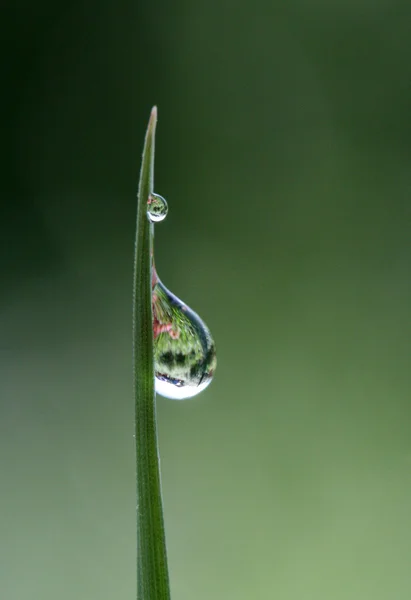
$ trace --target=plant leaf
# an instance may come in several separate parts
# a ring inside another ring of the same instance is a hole
[[[153,191],[154,175],[155,134],[157,118],[157,110],[155,106],[151,113],[144,144],[138,194],[134,271],[133,334],[134,368],[136,456],[137,474],[137,600],[170,600],[170,595],[162,501],[157,434],[154,377],[152,297],[152,227],[147,216],[147,201],[149,196]]]

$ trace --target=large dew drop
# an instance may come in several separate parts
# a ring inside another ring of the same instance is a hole
[[[216,366],[216,358],[215,345],[209,330],[200,317],[167,289],[158,278],[153,267],[153,293],[152,297],[154,340],[155,380],[155,391],[163,396],[173,399],[185,399],[195,396],[209,385],[213,377]]]
[[[147,204],[147,213],[150,221],[155,222],[159,222],[165,219],[167,215],[168,210],[168,206],[166,200],[160,195],[155,193],[151,193],[148,199]]]

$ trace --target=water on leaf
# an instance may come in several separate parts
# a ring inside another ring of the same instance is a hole
[[[173,399],[185,399],[195,396],[209,385],[213,377],[216,366],[215,344],[208,328],[196,313],[167,289],[159,279],[153,267],[153,293],[152,297],[154,340],[155,380],[156,392],[163,396]]]
[[[149,197],[147,203],[147,213],[150,221],[155,222],[159,222],[165,219],[167,215],[168,210],[168,206],[166,200],[160,195],[155,193],[151,193]]]

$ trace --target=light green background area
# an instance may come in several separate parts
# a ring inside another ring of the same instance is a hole
[[[128,600],[135,597],[135,482],[131,345],[131,290],[136,187],[145,127],[152,104],[158,104],[156,191],[168,198],[169,216],[156,227],[156,262],[162,281],[205,319],[218,345],[218,367],[214,382],[199,398],[181,402],[158,398],[160,452],[173,600],[408,600],[411,596],[411,401],[410,368],[411,82],[410,4],[405,2],[313,2],[134,3],[73,3],[68,7],[39,4],[7,8],[1,26],[8,58],[3,96],[3,184],[0,227],[0,597],[6,600]]]

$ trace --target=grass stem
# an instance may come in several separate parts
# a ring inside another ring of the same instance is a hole
[[[133,304],[133,331],[136,453],[137,477],[137,600],[170,600],[170,593],[163,514],[157,433],[154,376],[153,337],[152,294],[152,226],[147,217],[147,202],[149,195],[153,192],[154,175],[155,134],[157,118],[157,108],[153,107],[149,121],[143,151],[138,195],[134,271]]]

